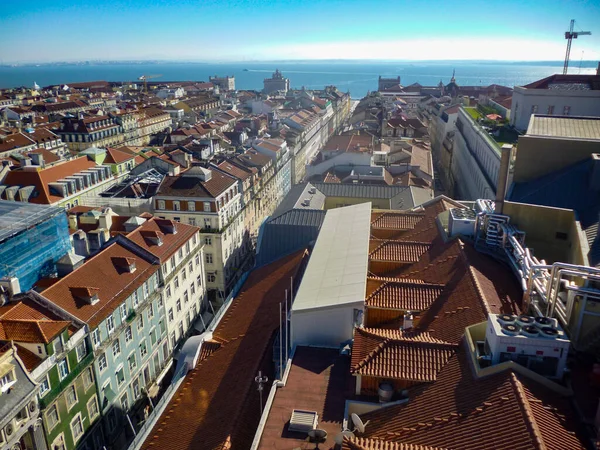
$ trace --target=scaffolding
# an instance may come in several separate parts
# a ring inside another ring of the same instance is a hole
[[[67,217],[64,209],[54,207],[11,201],[0,200],[0,278],[15,277],[19,279],[20,287],[22,291],[28,290],[42,277],[53,275],[56,271],[56,262],[70,250],[70,243]]]

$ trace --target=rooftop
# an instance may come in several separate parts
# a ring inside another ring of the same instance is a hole
[[[547,115],[532,115],[529,124],[526,135],[531,136],[536,136],[578,139],[600,141],[600,118],[596,117],[549,116]]]
[[[295,297],[292,312],[332,306],[343,304],[362,303],[365,297],[367,268],[368,264],[369,234],[371,210],[370,202],[356,205],[328,210],[318,236],[314,251],[310,258],[302,283]]]
[[[290,284],[290,277],[295,276],[304,257],[303,250],[252,272],[213,333],[213,340],[218,347],[190,372],[158,421],[142,448],[146,450],[168,448],[172,450],[195,449],[241,449],[250,447],[260,417],[256,410],[259,401],[254,378],[260,369],[272,361],[272,337],[279,325],[278,313],[280,302]]]
[[[37,205],[29,203],[4,200],[0,200],[0,242],[30,227],[57,215],[64,214],[64,209],[56,207],[41,205]]]
[[[314,411],[318,414],[318,428],[323,429],[328,433],[327,441],[323,444],[323,448],[334,448],[334,437],[341,431],[344,415],[345,399],[354,394],[354,380],[350,375],[350,362],[348,356],[342,355],[335,349],[329,349],[310,347],[297,347],[293,356],[292,363],[285,386],[277,390],[258,448],[263,449],[276,449],[289,450],[295,448],[306,448],[306,434],[288,430],[288,424],[291,417],[292,410],[296,409]]]

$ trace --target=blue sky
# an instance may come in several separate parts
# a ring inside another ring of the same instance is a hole
[[[290,0],[271,1],[161,0],[97,0],[92,2],[85,0],[0,0],[0,62],[129,59],[156,59],[222,61],[297,59],[388,59],[415,60],[448,59],[560,60],[564,57],[565,45],[564,34],[571,18],[577,19],[576,29],[591,30],[593,34],[574,41],[571,59],[600,60],[600,1],[509,0],[497,1],[434,1],[352,0],[338,1]]]

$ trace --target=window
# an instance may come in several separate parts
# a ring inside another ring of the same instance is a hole
[[[191,324],[191,320],[189,312],[190,311],[186,312],[186,324],[188,328],[189,328]]]
[[[126,343],[130,342],[132,339],[132,331],[131,326],[128,326],[125,331],[125,339]]]
[[[173,310],[173,308],[170,308],[168,312],[168,318],[169,322],[173,321],[174,317]]]
[[[552,115],[554,111],[554,106],[552,105],[550,106],[548,106],[547,113],[548,115]]]
[[[196,226],[196,219],[194,218],[188,218],[188,221],[189,225]]]
[[[107,361],[106,356],[107,355],[103,354],[98,358],[98,362],[99,372],[102,373],[107,367]]]
[[[164,301],[162,293],[161,293],[158,300],[158,308],[162,308],[164,304]]]
[[[122,410],[125,412],[128,411],[128,396],[126,391],[125,394],[121,397],[120,401]]]
[[[531,110],[531,114],[536,114],[538,110],[538,105],[532,105]]]
[[[170,334],[170,338],[173,350],[176,346],[176,337],[175,332],[173,332]]]
[[[178,253],[178,257],[180,261],[183,259],[183,248],[179,248]]]
[[[157,208],[160,210],[164,210],[165,208],[165,201],[163,200],[158,200],[157,203]]]
[[[177,289],[179,288],[179,278],[177,274],[174,279],[174,288]]]
[[[168,269],[168,262],[165,262],[162,267],[163,272],[165,275],[168,274],[169,270]]]
[[[569,106],[564,106],[563,111],[563,115],[567,116],[571,114],[570,113],[571,107]]]
[[[185,281],[187,277],[187,272],[185,268],[183,268],[182,271],[182,280]]]
[[[194,283],[191,283],[190,286],[190,291],[191,295],[194,295],[195,293],[195,287]]]
[[[76,442],[80,439],[84,432],[83,424],[81,416],[81,413],[78,413],[72,420],[70,423],[70,426],[74,441]]]
[[[66,450],[66,446],[64,436],[64,432],[58,435],[52,443],[51,448],[53,450]]]
[[[198,287],[200,287],[202,283],[201,276],[199,276],[201,275],[197,276],[196,283]]]
[[[116,358],[120,355],[121,351],[120,340],[118,337],[113,343],[112,347],[113,357]]]
[[[69,374],[69,370],[68,363],[67,359],[65,358],[58,363],[59,377],[61,381]]]
[[[212,273],[207,275],[208,282],[216,282],[216,277],[214,273]]]
[[[120,315],[122,320],[122,322],[126,320],[127,316],[127,308],[125,303],[124,303],[119,306],[120,311]]]
[[[93,374],[92,369],[93,368],[89,367],[85,370],[83,379],[84,389],[87,390],[94,382],[94,378]]]
[[[124,382],[125,381],[124,368],[121,366],[115,373],[118,386],[121,386]]]
[[[179,298],[176,303],[176,308],[177,312],[180,312],[182,308],[181,307],[181,301]]]
[[[42,347],[38,345],[37,347],[38,353],[39,354],[43,354],[43,352]]]
[[[76,389],[74,384],[73,384],[67,388],[65,398],[66,398],[67,408],[70,410],[77,402],[78,401]]]
[[[184,331],[183,322],[180,321],[178,325],[179,334],[180,338],[183,337],[184,333]]]
[[[206,253],[205,257],[206,261],[206,263],[211,264],[213,263],[213,255],[210,253]]]
[[[170,297],[171,295],[171,289],[170,285],[167,285],[166,289],[166,293],[167,297]]]
[[[149,295],[149,290],[148,281],[146,281],[143,285],[143,294],[145,300]]]
[[[184,303],[187,303],[189,300],[188,292],[187,289],[184,293]]]
[[[193,270],[193,263],[191,260],[188,264],[188,269],[190,273],[190,275],[192,274]]]
[[[60,418],[57,406],[56,404],[53,404],[48,410],[46,414],[46,422],[48,426],[48,430],[50,431],[60,422]]]
[[[106,320],[106,324],[109,336],[114,330],[114,319],[112,315],[110,315]]]
[[[91,422],[99,415],[99,407],[97,397],[95,394],[88,402],[87,405],[88,414]]]
[[[186,255],[189,255],[190,251],[190,243],[188,240],[185,245],[186,247]]]
[[[100,332],[98,328],[96,328],[92,333],[92,339],[94,348],[98,347],[99,346],[101,342],[100,337]]]
[[[140,350],[141,358],[144,358],[147,354],[147,347],[145,339],[144,339],[140,345]]]
[[[40,389],[39,394],[40,398],[44,396],[50,389],[50,384],[48,376],[48,374],[46,374],[46,376],[40,385]]]
[[[170,260],[170,263],[171,269],[174,269],[176,265],[175,260],[175,256],[172,256]]]
[[[86,345],[84,340],[78,344],[76,348],[77,363],[78,362],[79,362],[84,358],[87,353]]]
[[[155,345],[157,340],[156,335],[156,331],[154,328],[150,333],[151,347],[155,347],[153,346]]]
[[[173,201],[173,210],[175,211],[179,211],[181,210],[180,203],[179,201]]]
[[[188,201],[187,205],[188,207],[188,211],[195,211],[195,202],[191,201]]]
[[[206,212],[210,212],[211,210],[211,203],[209,202],[203,202],[204,211]]]
[[[148,321],[150,322],[150,321],[154,316],[154,309],[152,301],[149,305],[147,313],[148,317]]]
[[[133,293],[133,308],[136,309],[139,305],[139,298],[137,290],[136,289]]]
[[[137,327],[138,331],[142,329],[143,329],[144,324],[143,323],[143,316],[140,315],[137,321]]]
[[[134,351],[129,357],[128,360],[128,364],[130,372],[133,372],[137,366],[136,355]]]
[[[165,342],[162,349],[163,351],[163,359],[164,361],[168,360],[169,356],[169,350],[167,342]]]
[[[204,218],[204,227],[207,228],[211,228],[211,219],[209,218]]]
[[[165,330],[165,326],[163,321],[161,321],[163,320],[159,321],[159,326],[161,336],[163,333],[164,335]]]
[[[139,379],[137,378],[133,381],[132,386],[132,387],[134,399],[136,399],[139,397],[140,393],[140,386]]]
[[[196,267],[198,267],[200,263],[200,255],[198,254],[196,254],[195,259],[195,263]]]

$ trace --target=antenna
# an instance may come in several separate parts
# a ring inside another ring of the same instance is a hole
[[[572,42],[572,39],[576,39],[580,36],[587,35],[591,35],[591,32],[587,31],[580,31],[578,32],[574,31],[575,20],[573,18],[570,23],[570,27],[569,31],[565,32],[565,39],[567,39],[567,46],[564,65],[563,71],[563,75],[566,75],[568,71],[569,60]]]
[[[257,388],[259,393],[260,409],[260,413],[262,416],[263,404],[262,397],[262,393],[264,388],[264,384],[268,382],[268,377],[264,376],[262,376],[262,372],[260,370],[255,378],[255,382],[256,382],[258,386]]]

